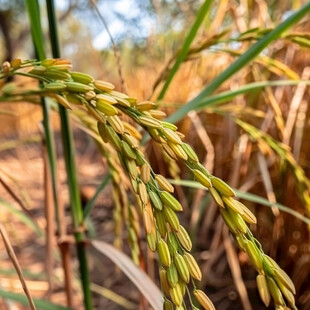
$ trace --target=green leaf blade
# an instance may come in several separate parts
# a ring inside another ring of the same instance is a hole
[[[171,70],[170,71],[165,83],[158,97],[158,100],[164,99],[163,98],[173,78],[174,77],[183,61],[185,60],[191,45],[191,44],[196,36],[197,32],[203,21],[205,17],[209,12],[211,7],[212,1],[213,0],[205,0],[205,1],[198,12],[197,15],[196,19],[186,38],[179,55],[176,60]]]
[[[276,207],[280,210],[293,216],[297,218],[308,225],[310,225],[310,218],[309,218],[290,208],[282,204],[278,203],[272,203],[270,202],[266,199],[257,195],[242,191],[234,189],[235,193],[236,191],[236,196],[245,200],[261,204],[262,205],[269,207]],[[203,189],[207,191],[207,189],[199,183],[195,181],[189,180],[177,180],[169,179],[170,183],[187,187],[199,189]]]
[[[52,303],[46,301],[42,299],[40,299],[34,298],[34,303],[38,310],[71,310],[71,308],[65,307]],[[28,305],[28,301],[26,297],[26,296],[16,293],[7,291],[0,289],[0,296],[5,299],[9,299],[20,303],[24,305]]]

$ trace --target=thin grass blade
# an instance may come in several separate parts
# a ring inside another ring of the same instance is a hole
[[[241,191],[234,189],[235,193],[236,191],[236,196],[242,199],[260,204],[271,208],[272,207],[276,207],[280,210],[293,216],[297,218],[308,225],[310,225],[310,218],[309,218],[290,208],[282,204],[278,203],[272,203],[270,202],[266,199],[257,195]],[[208,190],[204,187],[199,183],[195,181],[189,180],[177,180],[169,179],[170,183],[177,185],[193,188]]]
[[[88,202],[84,208],[84,212],[83,210],[84,215],[84,219],[88,217],[89,214],[92,209],[97,198],[100,193],[105,187],[107,185],[111,178],[111,175],[108,174],[103,180],[99,186],[98,187],[94,195],[93,196]]]
[[[230,101],[239,95],[248,93],[254,90],[255,90],[267,87],[275,87],[282,86],[297,85],[302,83],[306,85],[310,85],[310,81],[300,80],[281,80],[279,81],[267,81],[250,83],[235,90],[222,92],[218,94],[214,95],[202,100],[197,107],[197,109],[202,109],[211,106],[223,103]]]
[[[195,21],[186,38],[179,55],[176,60],[171,70],[170,71],[166,81],[158,97],[158,100],[161,100],[164,96],[172,80],[179,68],[182,62],[185,60],[191,45],[198,31],[198,30],[205,18],[208,14],[210,10],[213,1],[211,0],[205,0],[197,14],[196,20]]]
[[[0,198],[0,204],[5,207],[8,211],[17,216],[21,222],[22,222],[26,225],[40,237],[44,236],[43,235],[43,232],[39,226],[34,222],[33,223],[32,219],[19,210],[14,207],[8,202]]]
[[[135,304],[116,293],[104,287],[98,285],[94,283],[91,283],[91,290],[96,293],[101,295],[106,298],[112,301],[120,306],[125,309],[135,309],[139,306]]]
[[[44,40],[41,28],[40,15],[40,10],[39,6],[38,1],[28,0],[26,0],[26,4],[31,25],[31,31],[33,40],[39,59],[44,59],[47,57],[46,56],[43,44]]]
[[[61,306],[53,303],[47,302],[41,299],[36,299],[35,297],[34,302],[34,303],[37,308],[37,309],[44,310],[71,310],[71,308]],[[0,296],[5,299],[9,299],[20,303],[27,306],[28,302],[26,296],[16,293],[10,292],[0,289]]]
[[[163,310],[163,299],[161,291],[158,288],[148,276],[148,275],[138,268],[130,258],[126,255],[109,244],[105,242],[96,240],[92,240],[91,242],[94,247],[101,253],[107,257],[121,269],[137,287],[144,296],[148,301],[154,310]]]

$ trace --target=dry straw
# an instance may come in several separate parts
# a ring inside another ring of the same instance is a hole
[[[184,227],[180,225],[177,214],[184,209],[177,199],[172,195],[174,188],[163,176],[155,174],[139,147],[140,133],[137,129],[118,118],[122,113],[128,115],[133,121],[141,126],[162,149],[163,153],[169,158],[181,160],[193,174],[194,178],[209,190],[215,202],[220,208],[221,214],[239,247],[248,254],[250,260],[259,274],[257,278],[258,289],[263,302],[268,306],[272,295],[276,309],[282,309],[288,304],[290,308],[296,309],[294,298],[295,290],[294,285],[285,272],[269,257],[265,255],[260,244],[253,236],[246,223],[256,223],[256,217],[243,204],[235,200],[235,194],[232,188],[222,180],[210,174],[199,162],[195,151],[187,144],[182,141],[182,135],[173,124],[159,120],[165,115],[154,110],[155,104],[148,101],[137,103],[136,99],[115,91],[113,85],[107,82],[94,80],[91,76],[78,72],[70,72],[71,66],[69,60],[49,59],[42,62],[31,63],[13,60],[11,64],[5,63],[1,75],[11,76],[22,70],[26,76],[28,71],[32,77],[44,82],[44,87],[38,94],[54,98],[66,108],[80,108],[84,113],[84,122],[92,131],[105,155],[110,153],[104,151],[109,143],[116,151],[121,165],[128,175],[139,206],[140,214],[143,219],[147,242],[152,251],[158,251],[160,268],[159,274],[162,288],[165,298],[164,309],[173,309],[171,301],[178,309],[182,309],[184,294],[189,291],[185,288],[192,278],[194,286],[194,296],[204,309],[214,309],[212,302],[201,290],[196,289],[194,280],[200,280],[202,276],[197,262],[189,252],[191,248],[191,241]],[[140,251],[137,242],[139,232],[138,217],[134,207],[129,207],[126,218],[129,235],[129,241],[134,259],[137,263]],[[120,168],[108,154],[108,160],[116,185],[119,180]],[[15,92],[8,92],[1,94],[1,100],[14,100]],[[97,139],[98,133],[103,141]],[[22,99],[27,100],[26,93]],[[197,309],[192,303],[192,309]],[[118,197],[123,196],[118,192]]]

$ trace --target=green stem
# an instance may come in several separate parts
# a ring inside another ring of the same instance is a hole
[[[22,91],[18,93],[19,92],[10,93],[7,95],[9,98],[22,96],[24,97],[36,95],[43,96],[46,94],[46,91],[42,89],[37,89],[39,90],[34,90],[24,91],[24,92]]]
[[[58,214],[57,211],[58,210],[57,205],[58,201],[57,197],[58,193],[57,179],[56,170],[57,172],[56,163],[56,155],[53,136],[51,123],[50,122],[50,109],[49,105],[43,97],[41,100],[42,104],[43,114],[43,124],[45,135],[45,141],[47,149],[48,155],[49,166],[51,174],[53,191],[53,196],[55,205],[57,222],[59,228]],[[46,57],[43,44],[44,40],[41,26],[40,17],[39,5],[37,0],[36,1],[26,0],[27,9],[31,25],[31,31],[35,49],[38,57],[41,60],[45,59]],[[15,74],[22,75],[44,81],[48,81],[41,77],[27,73],[19,72],[15,71]]]
[[[78,243],[77,244],[77,251],[80,269],[82,286],[84,298],[84,301],[85,309],[88,310],[92,309],[92,297],[90,289],[90,278],[88,270],[88,264],[87,257],[85,249],[85,243],[81,242],[80,242]]]
[[[58,196],[57,175],[56,158],[56,154],[55,150],[54,139],[52,131],[52,127],[50,121],[50,107],[48,103],[46,101],[44,97],[40,100],[42,101],[43,111],[43,125],[45,133],[45,141],[47,149],[48,156],[50,169],[51,171],[52,182],[53,192],[53,196],[55,207],[57,223],[57,227],[59,227],[59,218],[57,210],[58,201],[57,194]]]
[[[72,215],[79,262],[79,266],[81,275],[81,279],[84,297],[85,310],[90,310],[93,308],[90,288],[90,278],[88,269],[87,258],[84,240],[85,236],[81,229],[84,227],[84,220],[81,200],[77,177],[75,161],[75,156],[72,133],[71,132],[69,119],[67,111],[63,106],[59,105],[59,109],[61,121],[61,125],[62,141],[69,189]],[[52,0],[46,0],[48,17],[50,38],[53,57],[57,58],[61,57],[60,48],[58,37],[57,24],[55,12],[54,1]]]
[[[52,0],[46,0],[47,12],[48,16],[49,30],[51,44],[52,52],[53,57],[58,58],[62,57],[61,56],[57,26],[57,21],[55,12],[54,1]]]
[[[48,83],[50,82],[49,80],[43,77],[29,73],[22,72],[18,71],[17,71],[13,74],[23,76],[39,80],[40,81]],[[43,57],[42,59],[44,59]]]
[[[36,79],[43,82],[47,82],[48,84],[49,80],[43,77],[29,73],[22,72],[18,71],[13,71],[8,74],[0,76],[0,80],[11,76],[17,75],[29,77],[33,79]]]
[[[75,156],[73,144],[73,139],[72,134],[70,129],[69,120],[68,114],[60,110],[61,122],[61,132],[63,148],[65,162],[68,181],[69,193],[70,198],[72,215],[73,219],[73,225],[76,230],[80,230],[79,229],[83,224],[83,215],[80,195],[77,178],[75,160]],[[78,237],[78,241],[82,241],[84,240]]]

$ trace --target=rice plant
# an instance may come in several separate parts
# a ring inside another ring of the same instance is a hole
[[[4,62],[0,74],[0,79],[4,81],[0,91],[0,101],[8,103],[25,102],[42,106],[45,143],[46,192],[50,192],[55,214],[57,231],[60,238],[68,234],[64,225],[63,211],[59,201],[57,167],[55,156],[53,131],[50,122],[50,110],[58,111],[61,122],[61,137],[69,189],[72,231],[76,248],[85,310],[93,309],[87,248],[89,244],[108,256],[114,255],[120,260],[119,267],[131,278],[154,309],[196,309],[200,306],[205,310],[216,309],[200,285],[203,273],[192,252],[192,239],[179,217],[185,206],[176,198],[174,184],[182,184],[177,171],[177,163],[185,167],[190,174],[195,186],[208,192],[238,248],[246,254],[257,273],[256,282],[259,296],[267,308],[270,304],[276,309],[296,309],[295,300],[296,289],[290,277],[271,257],[264,253],[263,247],[249,227],[257,223],[256,216],[236,196],[236,191],[224,181],[206,169],[193,147],[184,141],[186,137],[175,124],[189,112],[210,108],[213,112],[226,116],[227,110],[216,105],[233,99],[238,95],[268,86],[281,85],[309,84],[309,81],[270,81],[245,85],[242,89],[212,95],[226,80],[256,58],[273,41],[282,36],[290,36],[284,33],[310,12],[310,4],[306,4],[273,29],[261,33],[255,32],[245,33],[237,39],[244,40],[246,36],[255,33],[256,43],[220,74],[195,97],[167,118],[160,104],[181,64],[200,49],[191,49],[191,45],[201,24],[210,11],[212,2],[207,0],[203,3],[181,50],[171,61],[153,87],[156,95],[157,87],[162,86],[156,100],[139,101],[123,92],[119,92],[111,82],[97,79],[85,72],[74,71],[70,59],[61,58],[53,0],[46,0],[52,50],[52,57],[46,56],[40,17],[40,9],[38,1],[26,1],[30,18],[34,47],[38,59],[26,60],[19,58]],[[70,118],[94,140],[102,157],[106,160],[109,172],[90,201],[83,207],[79,191],[75,158],[75,148],[70,125]],[[102,242],[90,237],[87,231],[89,215],[98,194],[111,180],[112,186],[112,196],[114,203],[115,239],[114,246],[119,247],[122,242],[121,231],[125,227],[133,264],[114,249]],[[289,148],[258,128],[230,114],[229,118],[239,126],[266,152],[275,152],[291,169],[304,202],[309,204],[309,181],[303,169],[294,158]],[[143,224],[143,232],[149,250],[156,254],[160,290],[134,265],[140,265],[142,253],[140,220]],[[24,280],[21,269],[3,228],[1,234],[22,283],[31,309],[64,309],[64,307],[32,298]],[[172,181],[155,170],[146,155],[143,146],[149,138],[156,146],[175,177]],[[72,281],[70,272],[65,274],[65,283],[68,308],[72,306]],[[70,269],[68,261],[68,244],[59,242],[59,248],[64,270]],[[25,89],[14,82],[18,75],[34,81],[36,85]],[[21,297],[7,291],[5,298],[22,301]],[[278,114],[277,127],[282,128],[281,118]],[[302,217],[307,223],[308,217]],[[250,110],[254,114],[259,112]]]
[[[178,309],[183,309],[183,297],[187,292],[191,301],[188,285],[191,281],[194,296],[205,309],[215,309],[209,298],[200,290],[196,288],[195,280],[200,280],[202,275],[197,263],[190,253],[192,246],[189,235],[180,223],[176,212],[181,212],[183,208],[179,201],[172,195],[174,188],[168,180],[161,175],[154,172],[139,146],[141,134],[127,122],[121,120],[118,115],[125,114],[137,124],[143,128],[171,159],[183,161],[198,182],[208,189],[219,209],[224,221],[239,247],[246,252],[258,273],[257,282],[260,295],[266,306],[270,304],[271,295],[274,300],[276,309],[280,309],[286,305],[284,298],[292,309],[296,309],[294,298],[295,288],[289,277],[269,256],[265,255],[259,242],[254,237],[246,223],[257,223],[254,214],[235,198],[235,191],[222,180],[210,174],[199,162],[197,155],[190,145],[182,141],[183,136],[172,123],[159,120],[166,115],[156,110],[156,105],[149,101],[139,102],[125,94],[116,91],[111,83],[95,79],[85,73],[68,71],[72,68],[70,61],[65,59],[46,59],[42,61],[25,61],[15,58],[12,63],[4,62],[2,73],[3,78],[20,74],[42,81],[42,87],[25,91],[10,87],[2,93],[1,101],[19,100],[28,101],[30,99],[39,101],[41,96],[54,99],[66,109],[75,110],[81,121],[92,133],[104,149],[106,142],[112,145],[124,170],[130,179],[144,227],[148,245],[151,251],[158,251],[161,283],[164,294],[164,309],[171,307],[171,300]],[[139,255],[139,248],[136,243],[136,231],[132,228],[130,245],[133,255]],[[79,234],[78,242],[84,241],[83,223],[76,219],[73,212],[73,219]],[[113,174],[114,182],[118,183],[120,179],[118,174]],[[192,302],[191,307],[196,308]]]

